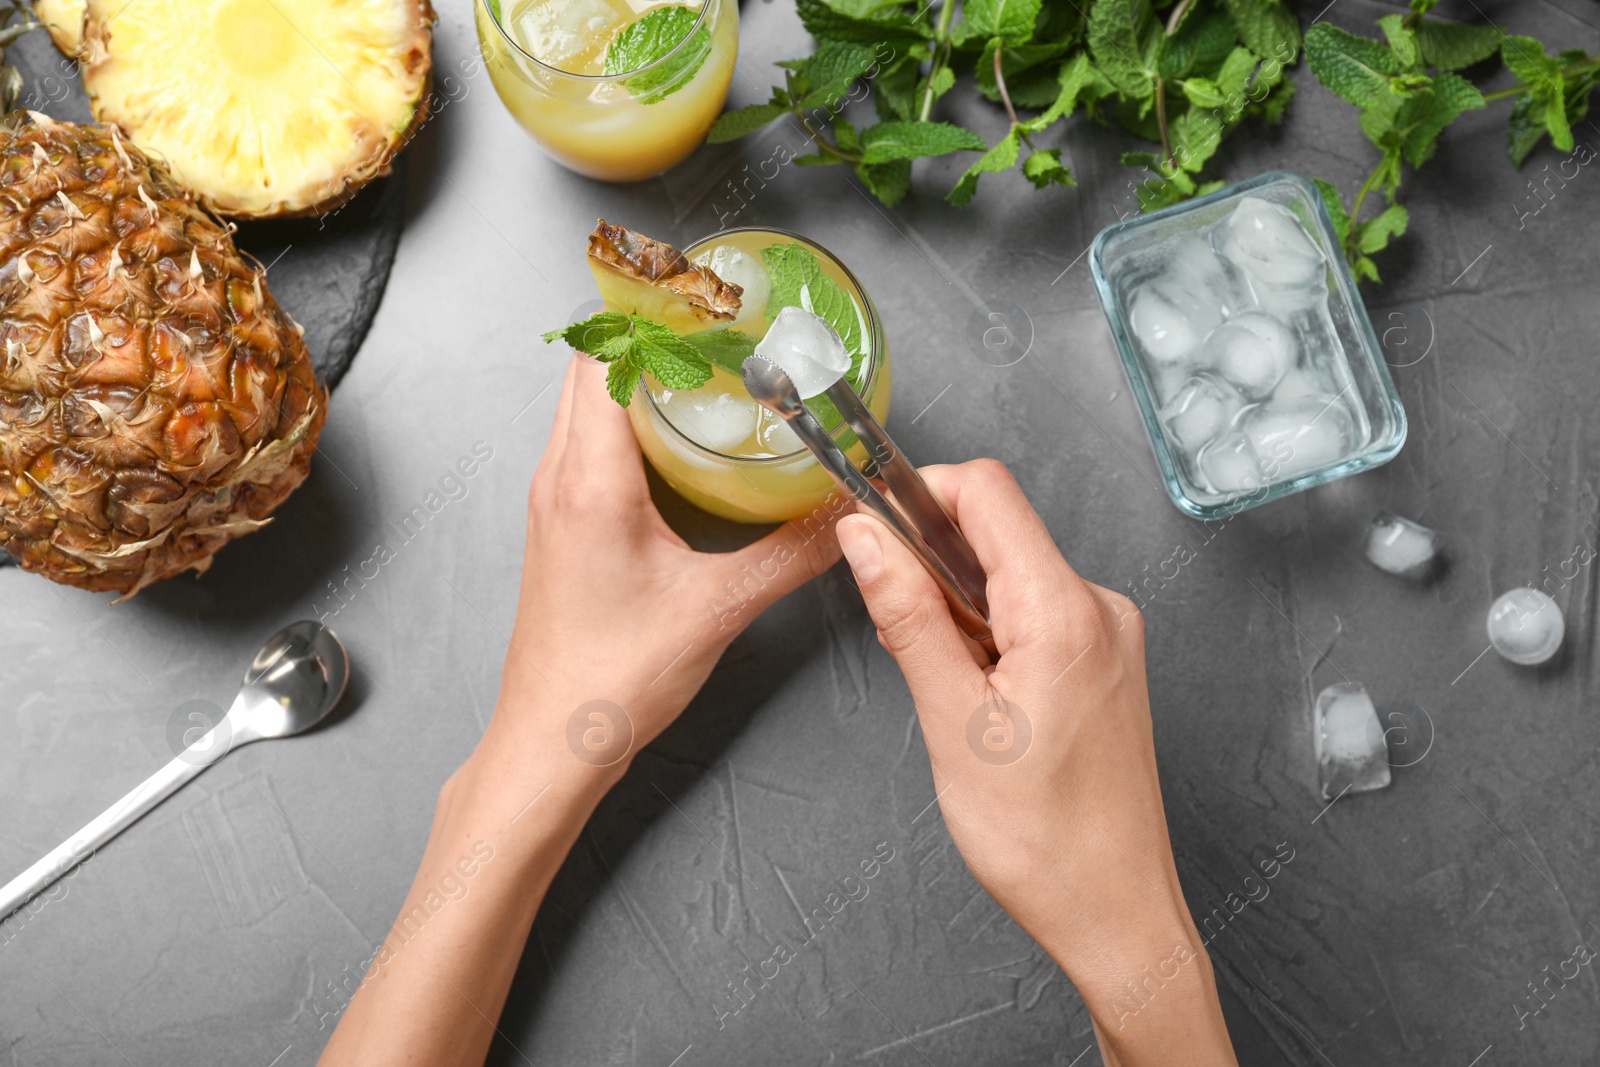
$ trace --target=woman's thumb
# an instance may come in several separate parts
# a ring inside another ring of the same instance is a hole
[[[841,519],[836,529],[839,542],[853,572],[883,647],[896,659],[921,710],[925,700],[943,702],[948,698],[970,699],[970,675],[981,676],[940,590],[919,560],[878,519],[861,513]]]

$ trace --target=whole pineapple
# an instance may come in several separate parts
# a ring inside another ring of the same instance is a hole
[[[16,111],[0,122],[0,542],[25,568],[82,588],[128,594],[187,569],[203,571],[226,541],[265,525],[271,513],[305,478],[326,411],[326,394],[314,375],[298,326],[282,313],[262,282],[264,272],[235,251],[229,228],[215,219],[166,170],[108,128],[59,123],[37,113]]]

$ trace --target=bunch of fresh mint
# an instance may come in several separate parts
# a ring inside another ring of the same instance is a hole
[[[1433,156],[1440,133],[1461,114],[1499,100],[1511,99],[1507,150],[1518,167],[1546,135],[1563,152],[1575,148],[1571,126],[1586,116],[1590,91],[1600,79],[1600,60],[1576,49],[1548,57],[1542,43],[1530,37],[1507,35],[1495,26],[1451,23],[1424,18],[1439,0],[1412,0],[1408,14],[1391,13],[1378,20],[1383,40],[1356,35],[1325,23],[1316,24],[1305,34],[1306,59],[1313,73],[1328,90],[1361,109],[1359,126],[1382,155],[1348,207],[1334,185],[1317,182],[1356,276],[1378,282],[1380,276],[1371,256],[1407,230],[1408,212],[1396,199],[1404,166],[1419,167]],[[1496,56],[1518,81],[1509,87],[1486,94],[1458,72],[1471,68],[1493,74]],[[1367,197],[1380,188],[1388,204],[1371,218],[1362,218]]]
[[[1042,134],[1081,108],[1091,119],[1115,123],[1159,149],[1126,152],[1122,162],[1151,172],[1137,192],[1145,211],[1215,190],[1224,184],[1203,174],[1224,138],[1248,118],[1280,123],[1295,90],[1286,73],[1302,47],[1298,18],[1281,0],[946,0],[904,4],[895,0],[797,0],[801,21],[817,41],[813,55],[783,62],[784,85],[773,87],[769,101],[723,114],[710,133],[711,142],[729,141],[792,115],[817,147],[794,161],[803,165],[846,164],[884,204],[896,204],[909,191],[912,159],[964,151],[981,152],[946,197],[959,206],[971,201],[981,176],[1015,169],[1037,187],[1076,184],[1054,148],[1041,146]],[[1316,20],[1303,42],[1312,73],[1335,94],[1361,108],[1360,126],[1383,156],[1348,207],[1331,183],[1318,182],[1354,270],[1364,279],[1379,280],[1373,255],[1406,229],[1406,211],[1395,199],[1404,163],[1416,168],[1431,156],[1441,131],[1464,111],[1511,98],[1510,154],[1518,165],[1545,135],[1564,151],[1573,148],[1571,125],[1586,114],[1589,91],[1600,78],[1600,61],[1577,49],[1553,57],[1533,38],[1506,35],[1494,26],[1442,22],[1424,17],[1439,0],[1411,0],[1410,11],[1380,18],[1383,40],[1362,37]],[[957,73],[971,74],[976,92],[1005,108],[1009,130],[992,146],[968,129],[934,119],[935,103],[956,86]],[[1459,72],[1495,73],[1502,60],[1518,84],[1486,95]],[[844,113],[870,91],[878,121],[859,128]],[[1368,194],[1381,187],[1388,205],[1370,218],[1362,217]]]
[[[710,132],[711,142],[732,140],[787,114],[797,118],[818,149],[795,160],[803,165],[848,164],[880,201],[894,205],[910,190],[910,160],[960,151],[982,152],[946,196],[955,205],[971,201],[981,177],[1017,168],[1035,187],[1076,184],[1057,148],[1040,146],[1041,135],[1080,108],[1161,146],[1159,153],[1129,153],[1125,161],[1155,173],[1138,193],[1145,208],[1165,205],[1218,186],[1199,177],[1224,137],[1249,116],[1279,122],[1294,89],[1283,73],[1301,46],[1298,22],[1281,0],[1092,0],[943,0],[938,6],[879,0],[797,0],[801,19],[818,44],[812,56],[784,62],[785,84],[773,88],[770,101],[724,114]],[[971,75],[977,92],[1002,106],[1010,121],[1007,132],[991,146],[970,130],[931,118],[938,99],[955,87],[958,73]],[[858,129],[843,112],[858,97],[857,84],[869,85],[879,121]]]
[[[546,344],[560,340],[608,365],[607,389],[620,406],[628,407],[641,374],[646,372],[668,389],[693,389],[706,383],[717,366],[739,377],[744,360],[754,353],[757,335],[725,326],[680,336],[664,325],[639,315],[602,311],[579,322],[542,334]],[[771,286],[764,313],[769,324],[784,306],[800,307],[821,317],[837,332],[852,360],[847,376],[858,388],[863,385],[863,371],[871,342],[862,310],[846,290],[828,275],[815,254],[801,245],[791,243],[768,246],[760,252]],[[825,396],[807,400],[808,407],[827,429],[835,428],[842,418]]]

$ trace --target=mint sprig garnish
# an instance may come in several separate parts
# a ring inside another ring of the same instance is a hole
[[[696,346],[681,338],[664,325],[642,317],[602,311],[582,321],[541,335],[547,344],[562,339],[572,347],[608,365],[607,388],[613,399],[623,407],[628,407],[641,372],[647,372],[669,389],[688,389],[703,385],[711,376],[712,366]]]
[[[695,30],[699,17],[698,10],[676,5],[653,9],[641,18],[623,28],[609,44],[604,60],[604,75],[613,76],[640,71],[622,83],[644,104],[656,103],[686,85],[709,56],[711,39],[709,29],[703,26]]]

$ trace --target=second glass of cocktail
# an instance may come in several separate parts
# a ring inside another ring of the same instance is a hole
[[[724,104],[738,51],[738,8],[735,0],[476,0],[477,31],[488,72],[501,98],[518,122],[559,162],[582,175],[609,181],[632,181],[654,176],[677,164],[700,145]]]

